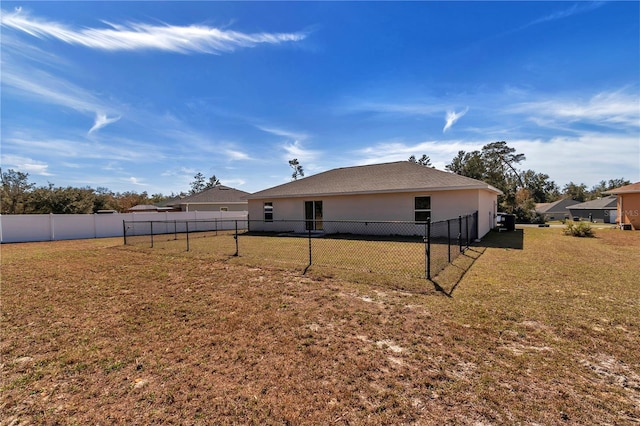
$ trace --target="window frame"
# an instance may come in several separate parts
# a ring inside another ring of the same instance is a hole
[[[432,207],[431,204],[431,196],[414,196],[414,221],[417,222],[423,223],[431,220]],[[419,205],[419,198],[422,201],[427,198],[428,202],[428,208],[426,208],[422,205]],[[429,214],[425,220],[419,220],[417,216],[422,215],[425,213]]]
[[[273,212],[274,210],[273,206],[273,202],[264,202],[263,205],[263,221],[266,222],[273,222]]]

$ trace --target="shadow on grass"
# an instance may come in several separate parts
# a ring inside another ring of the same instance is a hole
[[[501,248],[522,250],[524,246],[524,237],[523,230],[518,229],[514,231],[500,232],[491,232],[485,236],[481,242],[476,243],[467,249],[456,258],[452,263],[448,265],[435,277],[431,280],[434,286],[435,290],[451,298],[453,293],[466,274],[471,268],[477,259],[485,252],[487,248]]]
[[[476,244],[476,246],[488,248],[506,248],[522,250],[524,245],[524,234],[522,229],[517,229],[513,231],[507,231],[501,232],[493,231],[484,236],[482,241]]]

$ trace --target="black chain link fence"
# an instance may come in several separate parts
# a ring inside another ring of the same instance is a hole
[[[431,279],[468,247],[477,237],[477,213],[437,222],[327,221],[279,221],[223,220],[123,221],[124,245],[142,245],[153,248],[178,251],[193,251],[228,257],[235,256],[265,260],[271,263],[303,268],[314,266],[344,269],[360,272]]]

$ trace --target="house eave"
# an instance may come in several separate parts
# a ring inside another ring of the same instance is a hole
[[[502,196],[503,192],[496,188],[489,185],[485,186],[479,186],[469,185],[467,186],[426,187],[423,187],[379,190],[363,191],[337,192],[313,192],[297,194],[259,194],[248,196],[247,199],[252,200],[267,199],[290,198],[330,197],[339,196],[370,195],[398,193],[418,193],[440,192],[451,191],[474,190],[484,190],[495,193]]]

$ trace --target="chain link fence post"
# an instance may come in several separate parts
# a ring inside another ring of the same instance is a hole
[[[235,220],[235,235],[234,233],[235,244],[236,250],[234,255],[236,258],[239,254],[238,235],[238,222],[239,221]]]
[[[467,215],[465,216],[466,228],[466,247],[467,249],[470,245],[470,238],[469,219],[469,215]]]
[[[426,242],[425,240],[426,248],[426,271],[427,279],[431,281],[431,219],[429,218],[425,225],[425,236]]]
[[[459,216],[458,219],[458,239],[459,251],[462,252],[463,252],[462,243],[462,216]]]
[[[187,221],[185,222],[186,228],[186,244],[187,252],[191,251],[190,250],[189,230],[189,222]]]
[[[451,232],[450,221],[451,220],[447,219],[447,238],[448,258],[448,263],[451,263]]]
[[[309,226],[308,229],[308,238],[309,256],[309,267],[311,266],[312,262],[312,249],[311,234],[311,230]]]

